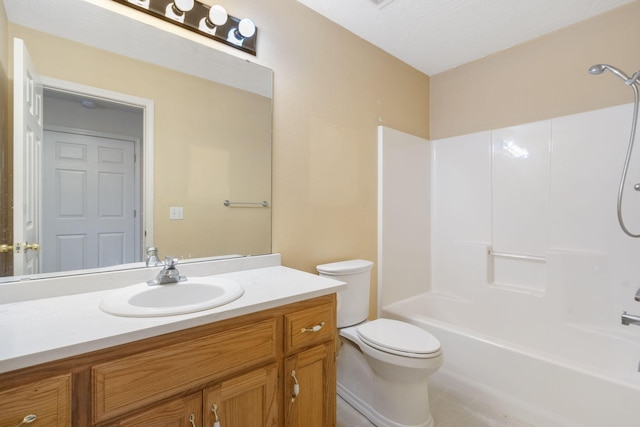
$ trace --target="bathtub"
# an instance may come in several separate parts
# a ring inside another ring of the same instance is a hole
[[[428,292],[384,307],[381,312],[382,316],[412,323],[430,332],[440,340],[444,354],[444,365],[437,374],[444,382],[463,394],[482,401],[506,413],[541,427],[625,427],[640,426],[640,338],[631,331],[623,330],[619,333],[558,321],[554,319],[542,320],[539,312],[534,316],[529,316],[525,305],[518,304],[518,298],[511,297],[506,305],[493,305],[494,310],[487,310],[485,305],[432,292]]]

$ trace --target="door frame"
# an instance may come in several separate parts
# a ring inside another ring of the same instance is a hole
[[[144,248],[154,245],[153,211],[154,205],[154,101],[149,99],[71,82],[41,75],[43,89],[52,89],[95,98],[100,98],[108,101],[136,107],[143,109],[143,137],[141,143],[141,151],[142,161],[137,163],[142,165],[142,201],[141,206],[142,210],[140,214],[141,220],[141,259],[144,259]]]

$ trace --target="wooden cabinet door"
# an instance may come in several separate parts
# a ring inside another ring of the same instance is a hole
[[[335,347],[334,342],[328,342],[322,345],[317,346],[286,359],[285,364],[285,406],[286,410],[285,427],[335,427],[336,397],[335,357]]]
[[[198,427],[202,426],[202,394],[198,392],[190,395],[172,400],[116,422],[109,426],[128,427]]]
[[[278,425],[278,370],[277,365],[273,364],[234,377],[204,391],[204,426],[209,427],[219,420],[219,427],[262,427]]]
[[[31,383],[1,392],[0,397],[0,426],[17,426],[28,416],[35,416],[35,421],[27,425],[50,427],[66,427],[71,426],[71,375],[63,375]]]

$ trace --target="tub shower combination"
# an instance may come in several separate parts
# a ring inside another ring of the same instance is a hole
[[[380,316],[416,324],[434,335],[442,343],[444,366],[434,375],[472,398],[480,397],[497,408],[542,427],[640,426],[640,326],[640,274],[640,248],[632,230],[640,231],[640,195],[637,191],[624,192],[625,186],[640,191],[640,156],[632,151],[638,114],[638,91],[640,71],[630,77],[615,67],[603,64],[590,67],[589,74],[612,72],[633,89],[635,103],[538,122],[429,142],[430,180],[422,190],[429,195],[430,247],[415,257],[430,260],[430,290],[420,294],[423,285],[410,284],[404,294],[395,288],[424,274],[424,269],[395,282],[392,275],[408,254],[386,244],[385,224],[392,223],[384,207],[390,197],[382,197],[381,247],[379,272]],[[385,195],[405,188],[392,186],[393,176],[406,173],[396,151],[382,161],[397,162],[397,171],[386,164],[382,181]],[[398,222],[386,227],[398,233],[398,223],[407,230],[421,225],[403,223],[400,215]],[[626,158],[620,141],[629,136]],[[622,176],[618,185],[621,159],[625,159]]]

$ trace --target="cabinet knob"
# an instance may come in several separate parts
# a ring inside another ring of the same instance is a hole
[[[35,414],[28,414],[30,415],[26,415],[23,419],[16,427],[19,427],[26,424],[29,424],[35,421],[37,417],[36,416]]]

